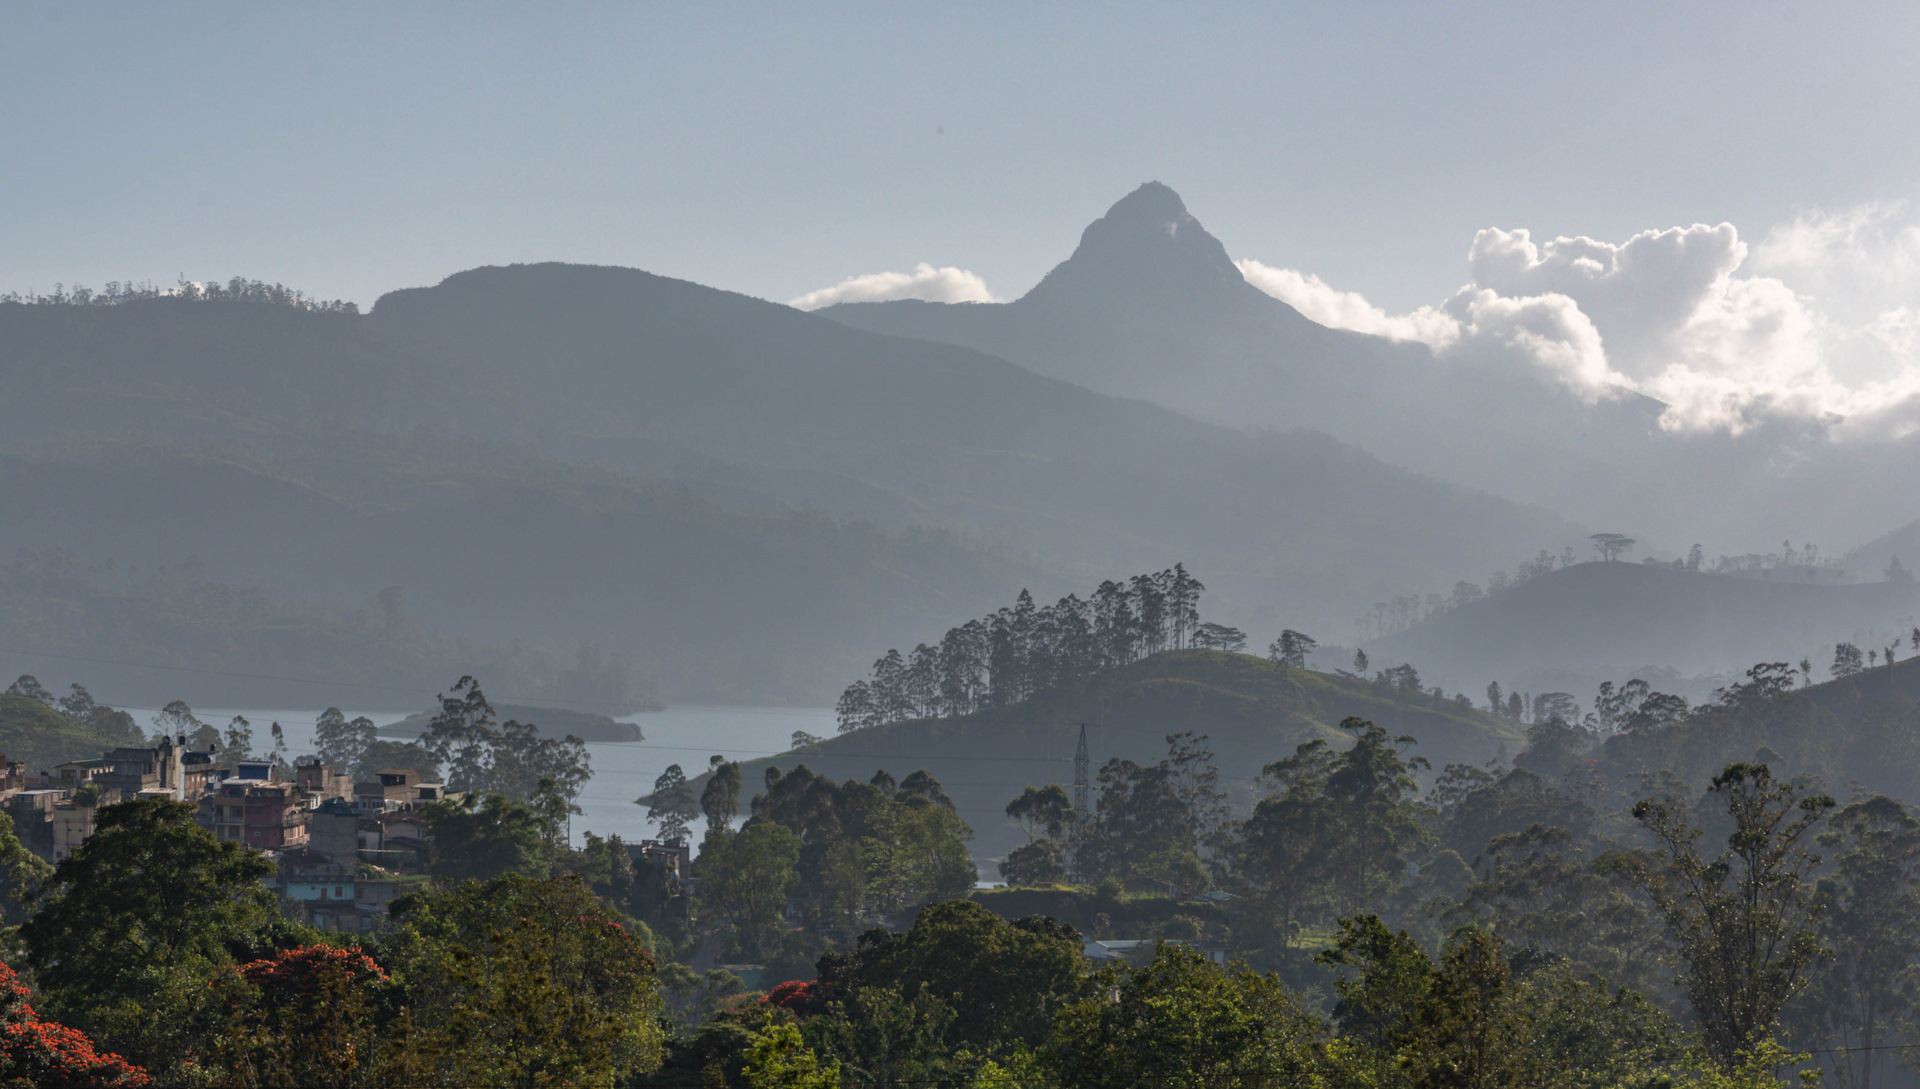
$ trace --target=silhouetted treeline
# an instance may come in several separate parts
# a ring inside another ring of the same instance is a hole
[[[1013,606],[949,630],[936,647],[919,643],[908,655],[892,648],[874,664],[871,677],[848,686],[836,705],[841,732],[899,721],[960,716],[987,708],[1012,705],[1069,680],[1121,666],[1160,651],[1186,647],[1201,626],[1198,601],[1205,586],[1180,564],[1158,573],[1102,582],[1088,600],[1071,594],[1050,606],[1038,607],[1024,589]]]
[[[1513,574],[1496,570],[1484,586],[1464,580],[1457,581],[1450,592],[1397,595],[1355,619],[1356,640],[1363,642],[1392,635],[1461,607],[1527,584],[1531,581],[1582,561],[1570,546],[1556,554],[1542,548],[1533,559],[1522,561]],[[1822,556],[1817,544],[1808,543],[1798,550],[1788,541],[1781,552],[1723,555],[1709,562],[1701,545],[1694,544],[1685,557],[1663,562],[1647,556],[1640,563],[1683,571],[1792,581],[1835,583],[1852,581],[1844,559]],[[1883,575],[1890,582],[1909,577],[1896,558]],[[1638,543],[1616,534],[1596,534],[1623,542],[1622,553]],[[1603,553],[1587,562],[1618,561],[1617,554]]]
[[[129,282],[109,281],[100,292],[77,284],[70,289],[58,282],[50,294],[12,292],[0,296],[0,302],[30,305],[107,306],[158,299],[169,299],[193,302],[206,301],[260,303],[320,312],[358,314],[358,305],[352,301],[311,299],[298,289],[234,276],[224,285],[216,281],[199,282],[182,279],[173,287],[161,288],[149,282]]]

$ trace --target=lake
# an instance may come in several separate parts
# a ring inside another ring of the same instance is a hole
[[[572,839],[578,846],[587,830],[603,836],[618,834],[631,843],[655,834],[635,799],[652,790],[655,779],[670,765],[679,763],[690,779],[705,770],[713,754],[740,761],[787,751],[795,730],[831,737],[838,727],[831,708],[779,708],[732,706],[685,706],[619,718],[639,725],[646,739],[637,743],[588,743],[592,775],[577,802],[584,812],[572,820]],[[271,748],[269,723],[280,722],[292,757],[313,753],[317,710],[195,708],[198,718],[222,729],[235,714],[245,715],[252,727],[257,752]],[[381,725],[399,721],[415,710],[342,709],[351,718],[363,715]],[[152,730],[151,711],[130,707],[144,729]],[[696,840],[703,822],[695,820]]]

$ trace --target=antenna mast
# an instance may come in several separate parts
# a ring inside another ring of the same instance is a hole
[[[1087,723],[1080,723],[1078,746],[1074,762],[1073,806],[1075,811],[1082,814],[1090,812],[1089,754],[1087,740]]]

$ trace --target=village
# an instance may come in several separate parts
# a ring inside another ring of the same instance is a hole
[[[93,833],[98,809],[123,801],[155,796],[194,804],[196,822],[222,842],[236,842],[276,862],[277,872],[263,880],[290,919],[330,931],[368,934],[381,926],[390,903],[409,889],[425,888],[432,841],[427,804],[464,797],[408,768],[381,769],[374,779],[360,782],[312,757],[289,766],[262,759],[220,763],[215,752],[189,749],[186,737],[161,737],[157,746],[114,748],[96,759],[70,761],[37,773],[0,754],[0,807],[11,819],[21,845],[54,865],[70,857]],[[676,889],[686,881],[689,853],[684,845],[649,841],[628,847],[636,867],[647,867]]]

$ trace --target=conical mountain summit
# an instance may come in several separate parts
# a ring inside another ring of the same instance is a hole
[[[855,328],[976,348],[1046,375],[1107,393],[1154,402],[1208,420],[1241,426],[1315,429],[1352,441],[1394,463],[1487,490],[1547,504],[1615,478],[1595,466],[1644,445],[1645,413],[1632,401],[1588,406],[1542,368],[1490,370],[1435,356],[1427,346],[1323,326],[1247,282],[1220,240],[1205,230],[1172,187],[1152,181],[1133,190],[1085,228],[1078,248],[1025,295],[1013,303],[953,305],[903,301],[841,305],[822,313]],[[1629,510],[1641,488],[1633,484],[1607,500]]]
[[[1125,309],[1205,306],[1210,309],[1224,302],[1269,306],[1275,303],[1247,283],[1223,246],[1188,210],[1178,194],[1167,185],[1156,181],[1145,183],[1114,204],[1104,216],[1088,225],[1075,252],[1014,305],[1043,308],[1061,305]]]
[[[1207,418],[1239,424],[1327,426],[1321,405],[1369,403],[1382,371],[1403,356],[1426,352],[1323,327],[1247,282],[1220,240],[1207,231],[1170,186],[1153,180],[1133,190],[1085,228],[1076,250],[1014,303],[955,306],[908,301],[844,304],[823,313],[852,327],[975,348],[1008,359],[1039,373],[1121,396],[1150,400]]]

